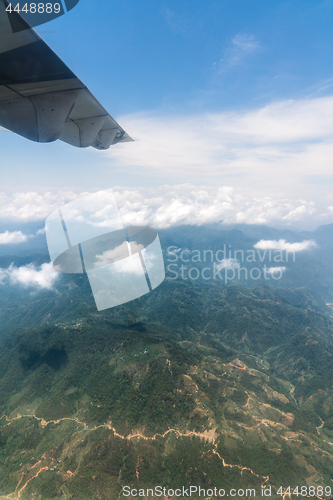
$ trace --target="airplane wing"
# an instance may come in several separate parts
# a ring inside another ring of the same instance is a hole
[[[128,135],[103,107],[88,89],[19,14],[6,12],[7,0],[0,0],[0,125],[28,139],[38,142],[51,142],[59,139],[77,147],[92,147],[102,150],[108,149],[112,144],[133,141]]]

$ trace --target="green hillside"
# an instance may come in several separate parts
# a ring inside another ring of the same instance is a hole
[[[122,487],[127,485],[144,490],[159,485],[171,488],[194,485],[208,488],[255,488],[259,496],[261,485],[272,486],[272,497],[281,498],[276,492],[279,486],[313,486],[316,496],[322,497],[320,486],[332,487],[333,444],[332,343],[333,323],[330,311],[320,299],[307,289],[288,290],[279,288],[205,285],[167,280],[153,293],[117,308],[97,313],[87,289],[84,277],[67,278],[52,291],[30,297],[21,304],[18,296],[10,311],[5,306],[0,312],[4,325],[0,343],[0,462],[0,499],[75,499],[82,500],[123,498]]]

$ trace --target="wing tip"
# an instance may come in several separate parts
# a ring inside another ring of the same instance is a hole
[[[110,147],[119,143],[128,142],[135,142],[120,126],[118,129],[102,130],[98,133],[96,137],[91,146],[99,150],[108,150]],[[101,132],[108,133],[112,135],[107,139],[109,140],[104,140],[103,135],[101,135]]]

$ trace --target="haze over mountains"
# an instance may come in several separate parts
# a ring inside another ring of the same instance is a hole
[[[208,266],[211,270],[204,275],[214,279],[214,263],[223,270],[215,278],[216,283],[240,282],[247,286],[257,285],[262,283],[274,286],[291,287],[307,286],[319,293],[326,302],[333,302],[332,292],[333,268],[333,224],[319,226],[315,231],[296,231],[260,225],[236,225],[213,224],[200,226],[191,225],[174,227],[158,230],[164,253],[167,275],[174,280],[177,273],[181,278],[180,265],[187,266],[182,275],[189,279],[189,269],[195,268],[200,270],[199,277],[194,269],[190,275],[196,280],[207,282],[202,276],[202,269]],[[40,266],[43,262],[49,262],[49,258],[43,224],[37,222],[22,224],[0,225],[0,236],[8,230],[10,234],[19,233],[26,238],[24,242],[16,243],[0,244],[0,268],[7,268],[11,263],[20,266],[36,261]],[[264,273],[263,268],[283,268],[273,273]],[[230,270],[225,280],[225,270],[228,266],[235,268],[235,277]],[[239,270],[246,268],[247,272]]]

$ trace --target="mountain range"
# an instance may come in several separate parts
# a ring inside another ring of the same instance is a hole
[[[97,312],[86,275],[61,275],[50,290],[4,282],[0,289],[0,499],[72,499],[83,500],[124,498],[124,486],[128,486],[130,500],[142,492],[141,498],[151,498],[146,490],[159,485],[166,488],[165,498],[187,498],[182,488],[202,487],[208,499],[210,490],[223,489],[231,497],[231,488],[244,489],[244,495],[237,493],[235,498],[260,496],[262,487],[274,498],[282,498],[289,486],[296,497],[298,490],[319,498],[331,498],[333,453],[333,394],[332,389],[333,321],[330,297],[332,292],[330,244],[333,234],[332,226],[323,227],[312,233],[297,233],[256,226],[225,228],[210,226],[177,228],[159,231],[167,268],[171,247],[180,260],[180,254],[201,271],[208,263],[190,261],[196,252],[212,251],[214,255],[226,245],[236,250],[250,251],[260,241],[285,240],[290,243],[314,240],[317,245],[296,253],[296,261],[287,264],[281,280],[234,280],[177,278],[169,270],[163,284],[152,293],[118,307]],[[39,265],[49,260],[41,245],[39,253],[1,256],[0,267]],[[260,270],[266,264],[265,260],[254,263]],[[204,497],[193,490],[192,498]]]

